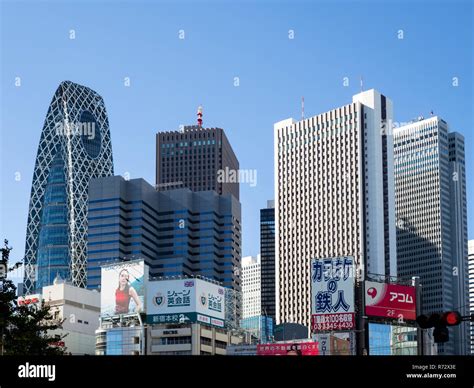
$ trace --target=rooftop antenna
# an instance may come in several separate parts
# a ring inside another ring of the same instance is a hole
[[[302,120],[306,119],[305,118],[304,109],[304,96],[302,96],[301,106],[301,110]]]
[[[364,77],[360,76],[360,90],[361,94],[363,90],[363,78]]]
[[[202,114],[203,116],[202,111],[203,109],[201,105],[198,107],[197,114],[198,117],[197,122],[199,127],[201,128],[202,126]]]

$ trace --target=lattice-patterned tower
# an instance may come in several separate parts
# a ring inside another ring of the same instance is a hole
[[[53,282],[54,278],[58,275],[80,287],[86,287],[87,261],[87,218],[89,182],[91,178],[113,175],[113,159],[108,119],[103,98],[93,90],[69,81],[64,81],[59,85],[49,107],[40,139],[33,176],[27,227],[25,253],[25,293],[32,293]]]

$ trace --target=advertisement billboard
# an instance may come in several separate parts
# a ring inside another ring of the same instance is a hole
[[[312,339],[316,342],[318,342],[319,355],[356,355],[355,342],[355,337],[354,332],[340,332],[338,333],[331,333],[313,334]]]
[[[17,301],[19,306],[36,305],[40,305],[42,301],[42,295],[40,294],[32,294],[34,295],[23,296],[19,296]]]
[[[110,317],[141,312],[143,312],[144,308],[146,284],[148,277],[148,268],[141,259],[140,261],[133,261],[123,262],[106,265],[101,268],[101,317]]]
[[[368,316],[388,318],[408,320],[416,320],[416,292],[415,287],[365,281],[365,314]]]
[[[178,279],[176,280],[166,280],[150,282],[147,300],[147,322],[152,324],[167,323],[176,323],[197,322],[219,327],[224,327],[225,319],[225,291],[224,287],[199,279]]]
[[[292,355],[311,356],[315,356],[319,354],[317,342],[300,342],[296,343],[277,343],[261,344],[257,345],[257,356],[288,356]]]
[[[313,332],[345,330],[353,330],[355,326],[354,294],[355,276],[354,257],[343,256],[331,258],[313,259],[311,262],[311,285],[312,313],[311,326]]]
[[[257,345],[241,344],[237,344],[239,345],[230,345],[226,347],[226,355],[229,356],[256,356],[257,354]]]

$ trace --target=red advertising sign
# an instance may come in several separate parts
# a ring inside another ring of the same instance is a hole
[[[367,316],[383,317],[388,318],[408,320],[416,320],[416,292],[415,287],[392,284],[380,283],[365,281],[365,312]]]
[[[261,344],[257,345],[257,356],[287,356],[294,355],[311,356],[315,356],[319,354],[319,346],[318,342],[302,342],[298,343],[281,343]]]
[[[347,330],[351,330],[355,328],[355,313],[337,313],[333,314],[316,314],[312,315],[311,324],[312,330],[313,332],[320,331],[332,331]]]
[[[39,294],[34,294],[36,295],[31,295],[22,297],[18,297],[18,305],[23,306],[21,305],[39,304],[41,301],[41,295]]]

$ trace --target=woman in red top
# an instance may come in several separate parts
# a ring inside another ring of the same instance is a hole
[[[127,269],[122,269],[119,274],[119,283],[115,293],[115,298],[116,302],[115,313],[118,314],[125,314],[129,312],[129,306],[130,300],[132,297],[136,305],[135,311],[138,312],[142,310],[141,302],[136,291],[133,287],[129,285],[129,273]]]

